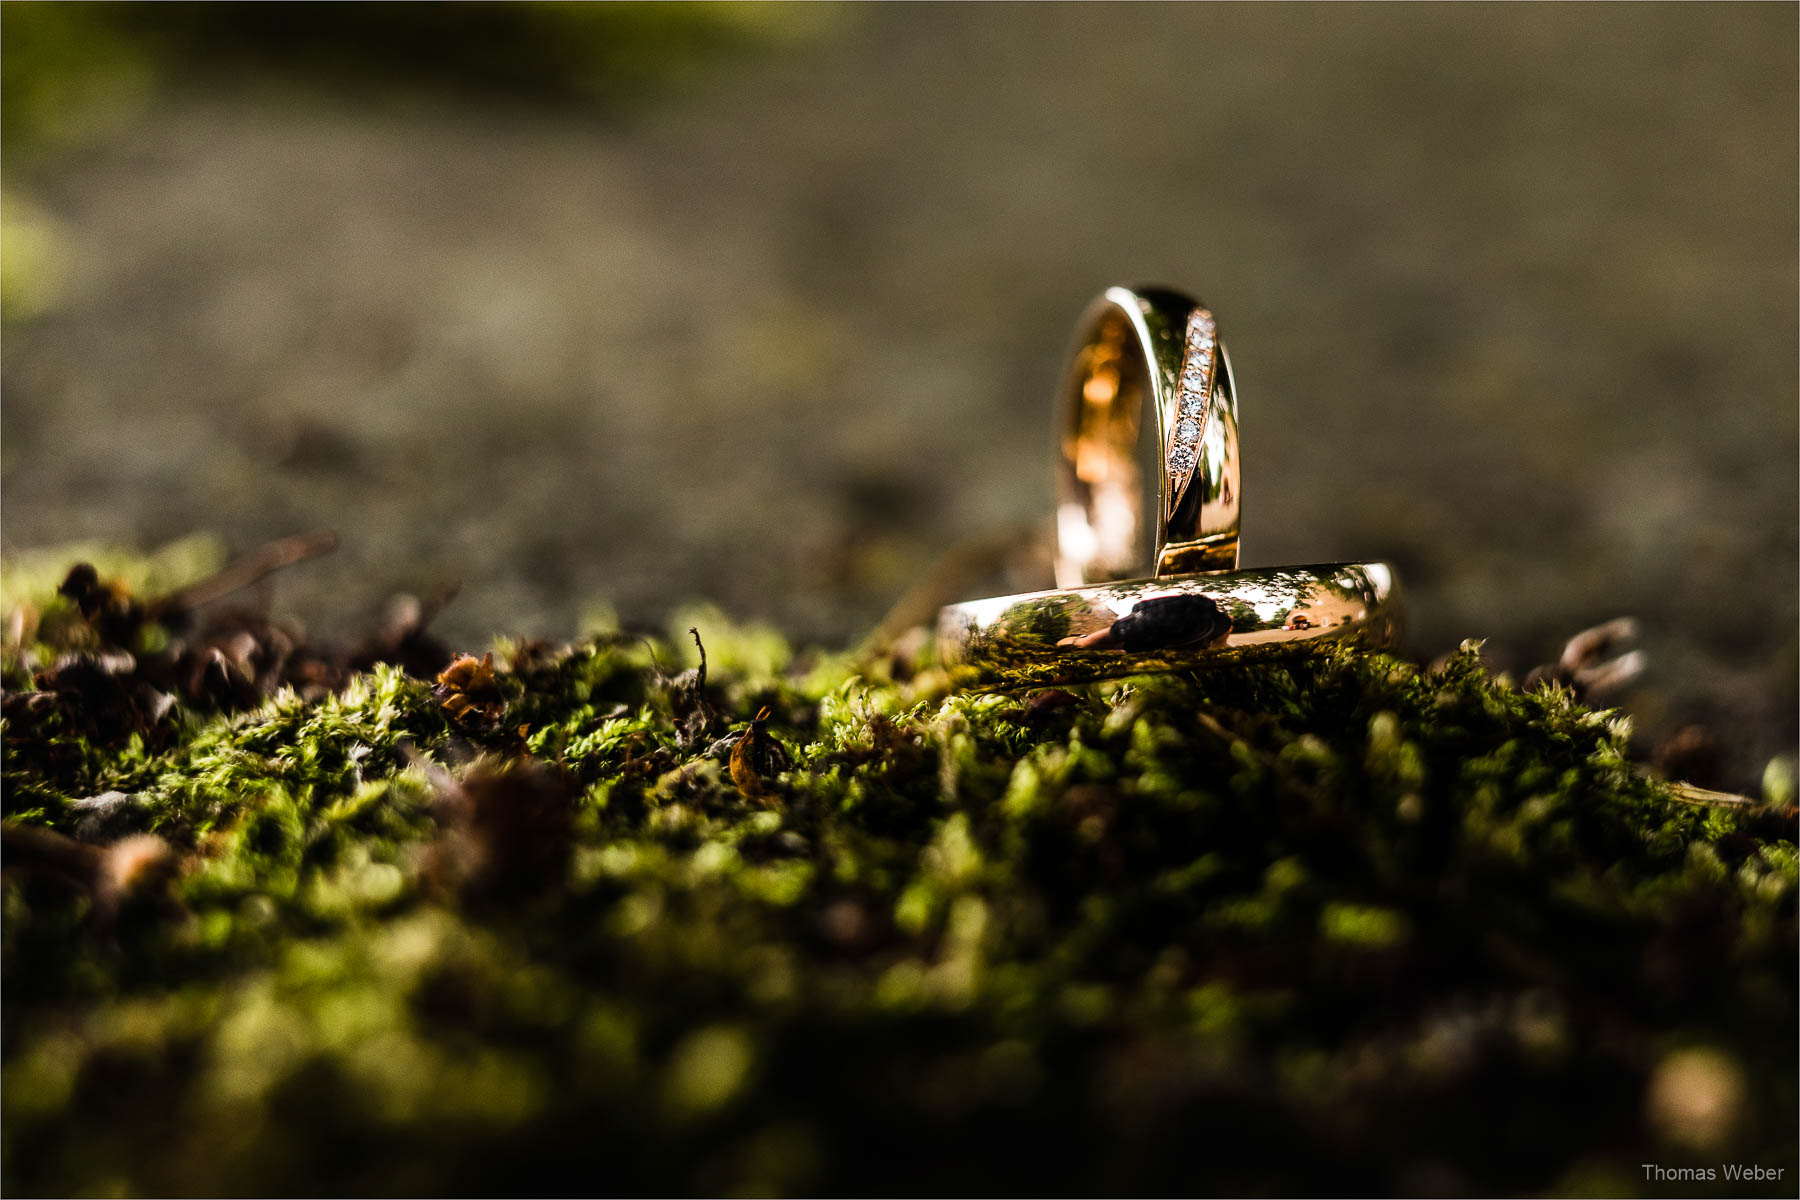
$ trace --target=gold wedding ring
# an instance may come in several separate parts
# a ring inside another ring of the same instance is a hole
[[[997,689],[1069,683],[1320,653],[1345,642],[1376,646],[1389,644],[1396,632],[1397,606],[1392,571],[1382,563],[1266,568],[1118,582],[965,602],[943,609],[938,630],[940,655],[954,682],[961,687]]]
[[[1238,564],[1240,476],[1236,383],[1212,313],[1196,300],[1170,289],[1113,287],[1096,300],[1081,317],[1059,394],[1056,468],[1057,584],[1066,588],[1145,575],[1233,569]]]

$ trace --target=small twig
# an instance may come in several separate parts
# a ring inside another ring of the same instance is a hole
[[[1620,617],[1577,633],[1567,641],[1558,662],[1534,668],[1526,677],[1524,686],[1528,690],[1550,680],[1566,685],[1584,702],[1596,701],[1629,687],[1642,676],[1648,665],[1647,657],[1642,650],[1628,647],[1638,638],[1638,624],[1632,617]]]
[[[192,611],[251,585],[275,571],[330,552],[338,545],[337,534],[327,530],[298,535],[272,542],[237,560],[210,576],[179,589],[160,600],[155,607],[163,613],[180,613]]]
[[[700,658],[698,669],[698,687],[703,689],[706,683],[708,666],[705,648],[700,636],[696,627],[690,627],[689,632],[696,644]]]
[[[879,654],[910,628],[933,623],[940,608],[964,597],[969,589],[1000,562],[1022,550],[1042,549],[1043,530],[1037,523],[1014,525],[986,535],[966,539],[950,547],[927,567],[899,598],[859,649],[866,654]]]
[[[1693,784],[1679,781],[1666,781],[1676,800],[1684,803],[1717,807],[1744,808],[1762,807],[1761,802],[1743,795],[1706,789]]]

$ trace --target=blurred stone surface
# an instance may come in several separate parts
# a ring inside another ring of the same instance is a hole
[[[1477,635],[1516,673],[1555,656],[1569,633],[1622,613],[1641,618],[1652,669],[1626,704],[1652,730],[1699,718],[1724,731],[1737,779],[1792,745],[1796,708],[1796,11],[1790,6],[1203,6],[868,7],[823,43],[720,65],[705,86],[625,114],[447,97],[351,99],[290,83],[173,91],[130,130],[33,173],[28,192],[72,238],[61,308],[7,330],[2,490],[9,546],[103,537],[149,543],[208,528],[242,547],[308,527],[337,529],[342,549],[279,580],[274,603],[324,628],[367,623],[390,591],[463,581],[439,628],[470,646],[496,631],[568,636],[596,600],[642,620],[697,598],[828,641],[865,632],[936,554],[960,539],[1048,514],[1048,399],[1074,315],[1105,284],[1159,280],[1199,292],[1217,312],[1241,382],[1248,565],[1387,556],[1408,585],[1412,650],[1426,658]]]

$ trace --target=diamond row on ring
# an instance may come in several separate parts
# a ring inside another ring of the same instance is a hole
[[[1215,321],[1208,309],[1197,308],[1189,318],[1182,366],[1177,391],[1177,417],[1170,432],[1167,458],[1171,509],[1189,482],[1198,457],[1198,450],[1206,421],[1208,402],[1214,380],[1217,345]]]

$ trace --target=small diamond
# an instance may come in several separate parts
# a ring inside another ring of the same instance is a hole
[[[1184,419],[1177,424],[1175,432],[1178,440],[1183,443],[1192,443],[1198,440],[1200,432],[1200,425],[1198,421],[1193,419]]]
[[[1169,466],[1172,472],[1179,474],[1185,472],[1194,465],[1195,455],[1193,447],[1186,445],[1179,445],[1171,451],[1169,458]]]
[[[1192,391],[1184,394],[1180,408],[1180,415],[1184,417],[1198,418],[1203,412],[1205,405],[1203,395],[1198,391]]]
[[[1205,371],[1203,365],[1196,363],[1190,363],[1185,370],[1182,377],[1182,384],[1185,389],[1197,391],[1204,390],[1205,382]]]

